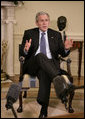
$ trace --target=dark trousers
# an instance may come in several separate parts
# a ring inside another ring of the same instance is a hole
[[[28,60],[25,61],[23,68],[23,74],[27,74],[26,73],[33,76],[37,76],[39,80],[39,88],[37,100],[39,104],[44,105],[48,105],[49,103],[50,90],[52,79],[53,81],[53,78],[60,74],[60,70],[56,68],[56,66],[53,60],[52,59],[48,59],[44,54],[41,53],[37,54],[38,55],[32,57]]]

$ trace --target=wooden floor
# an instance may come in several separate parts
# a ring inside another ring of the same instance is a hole
[[[75,113],[62,115],[55,116],[49,117],[47,118],[84,118],[84,112],[79,112],[81,113]]]

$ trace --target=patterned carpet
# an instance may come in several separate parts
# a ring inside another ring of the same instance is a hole
[[[18,103],[18,99],[17,102],[13,104],[15,105],[13,105],[19,119],[20,118],[38,118],[38,117],[40,110],[41,107],[40,106],[37,102],[36,100],[38,88],[34,88],[29,89],[29,90],[27,94],[27,98],[25,100],[23,97],[23,112],[21,113],[17,113],[17,111],[16,111],[19,105]],[[48,109],[48,115],[49,117],[52,116],[63,114],[68,114],[68,112],[66,111],[64,106],[58,98],[57,100],[53,87],[51,90],[50,101]],[[73,107],[76,113],[77,112],[84,112],[84,91],[82,88],[81,90],[77,90],[75,93],[74,99],[73,102]],[[6,99],[5,99],[8,89],[9,88],[5,88],[3,89],[2,87],[1,100],[1,118],[14,118],[13,114],[11,110],[12,109],[6,110],[5,106],[6,102]]]

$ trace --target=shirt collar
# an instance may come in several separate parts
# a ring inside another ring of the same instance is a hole
[[[39,28],[39,32],[40,34],[43,33],[43,31],[42,32]],[[46,35],[47,33],[47,31],[44,32]]]

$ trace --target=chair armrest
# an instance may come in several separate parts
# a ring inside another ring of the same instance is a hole
[[[25,57],[21,56],[20,55],[19,61],[22,63],[24,63],[25,59]]]
[[[70,66],[71,62],[71,59],[69,57],[66,61],[64,58],[60,57],[59,58],[60,60],[66,62],[67,66],[67,71],[69,75],[69,76],[73,76],[71,74],[71,70]]]
[[[23,66],[25,59],[25,57],[21,56],[19,57],[20,65],[20,73],[19,82],[23,81]]]
[[[70,64],[71,63],[71,59],[69,57],[66,61],[64,58],[60,57],[59,58],[60,60],[66,62]]]

